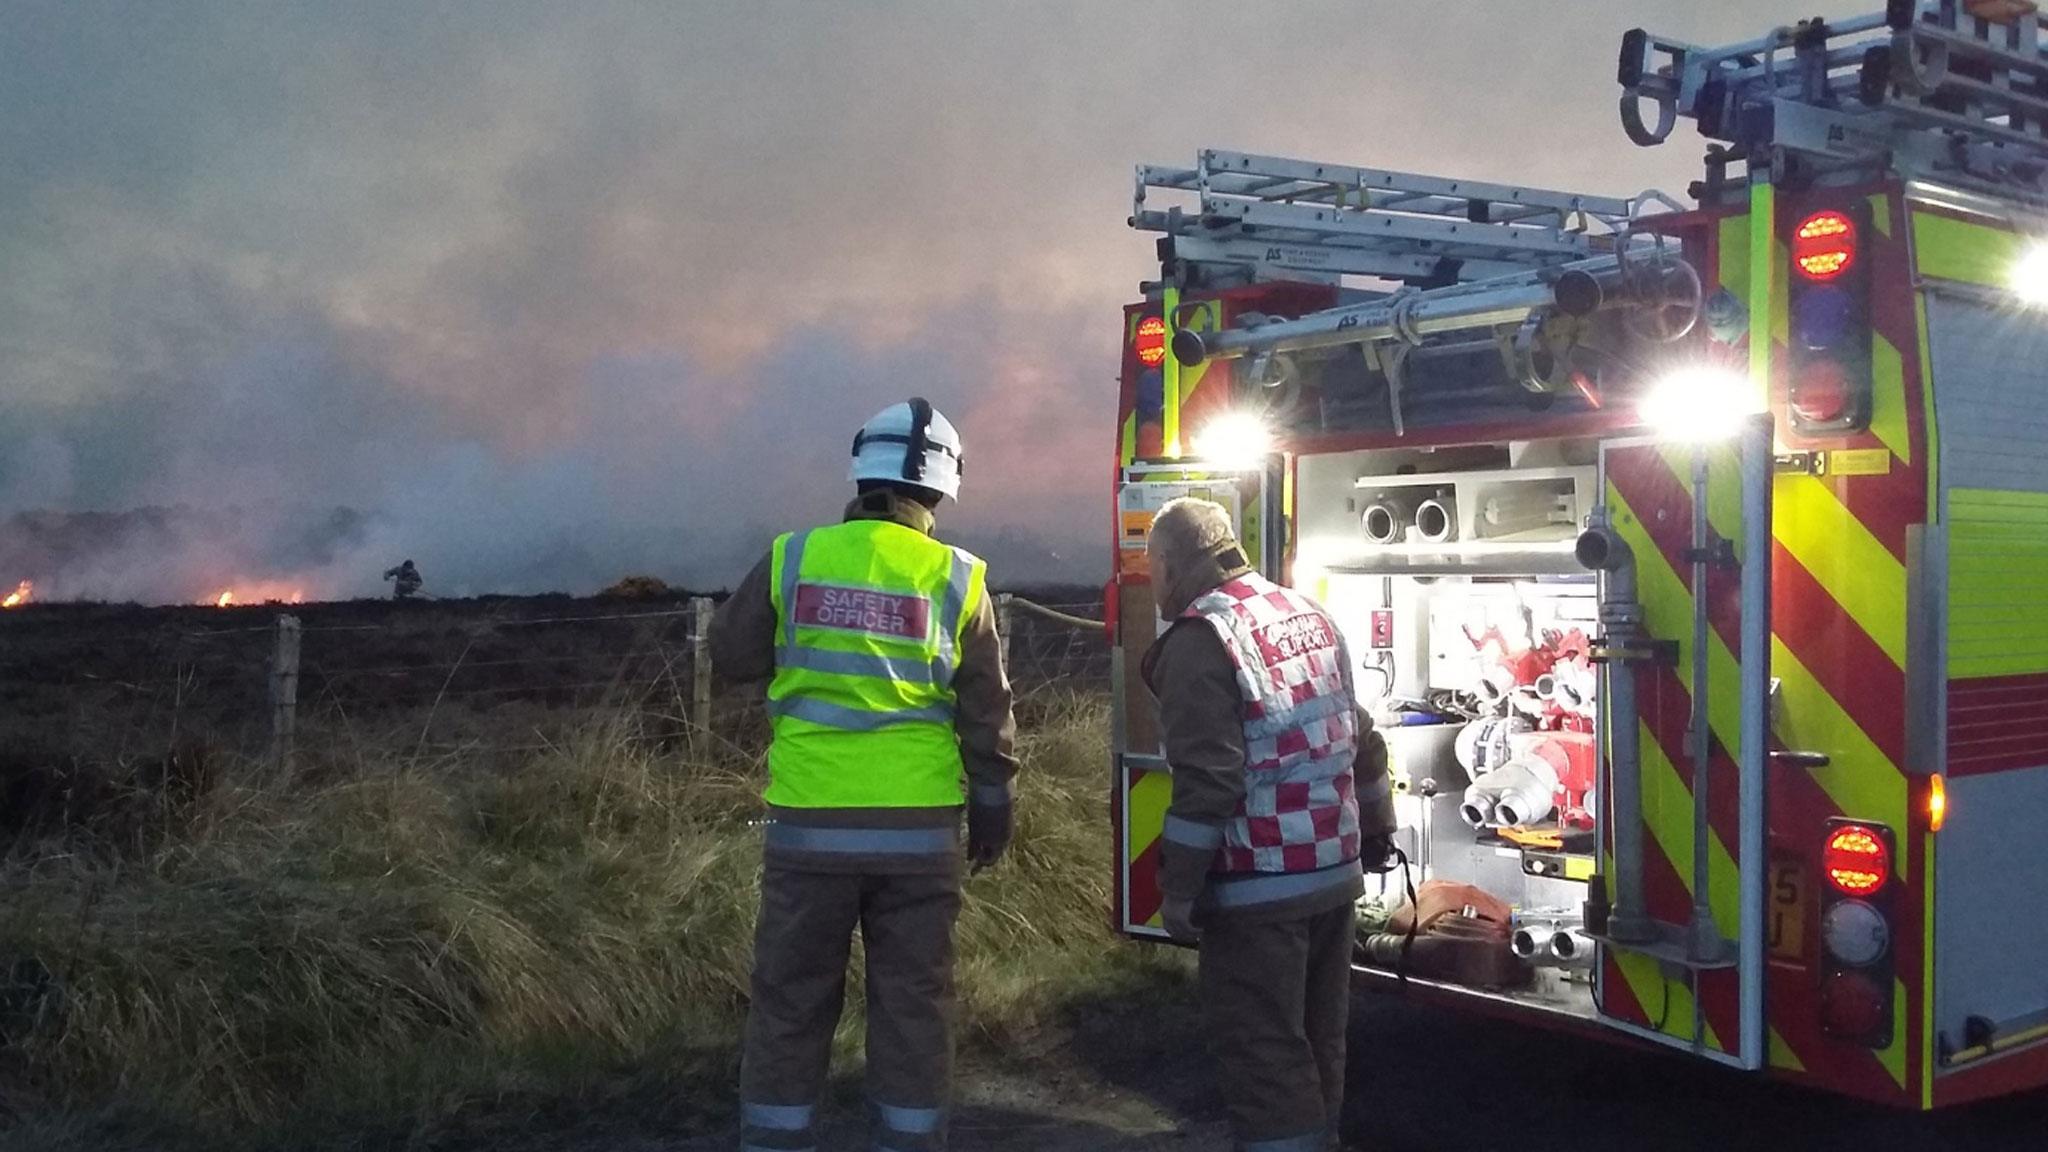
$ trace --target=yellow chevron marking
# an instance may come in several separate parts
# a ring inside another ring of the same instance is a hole
[[[1867,198],[1872,210],[1871,215],[1873,224],[1880,234],[1888,238],[1892,235],[1892,222],[1889,210],[1889,199],[1884,193],[1876,193]]]
[[[1804,1073],[1806,1068],[1781,1034],[1773,1027],[1769,1032],[1768,1043],[1768,1062],[1771,1067]]]
[[[1137,452],[1137,432],[1138,422],[1137,415],[1134,410],[1125,420],[1122,428],[1120,453],[1121,463],[1127,467],[1135,461]]]
[[[1645,724],[1641,735],[1646,823],[1690,896],[1695,892],[1690,873],[1695,848],[1692,795],[1672,761]],[[1739,870],[1717,832],[1709,828],[1708,903],[1717,925],[1730,939],[1736,936],[1740,921]],[[1649,798],[1657,796],[1654,812]]]
[[[1774,635],[1771,670],[1780,682],[1774,729],[1788,747],[1829,751],[1831,765],[1811,771],[1812,776],[1844,813],[1884,823],[1902,833],[1906,826],[1907,795],[1903,776],[1802,663]],[[1616,529],[1636,555],[1639,594],[1650,633],[1679,640],[1678,679],[1692,693],[1691,601],[1683,581],[1650,538],[1638,516],[1611,482],[1606,489]],[[1642,738],[1645,821],[1668,860],[1687,862],[1676,870],[1690,893],[1689,872],[1693,846],[1691,796],[1674,766],[1646,728]],[[1739,664],[1718,633],[1709,632],[1709,725],[1726,748],[1740,747]],[[1709,857],[1709,903],[1718,922],[1729,927],[1739,923],[1739,869],[1717,834],[1713,834]],[[1726,538],[1739,539],[1739,503],[1731,503],[1721,479],[1732,462],[1710,461],[1709,521]],[[1904,1081],[1904,1029],[1902,1016],[1891,1048],[1877,1055],[1901,1086]],[[1774,1031],[1769,1042],[1773,1067],[1800,1068],[1798,1058]],[[1641,1003],[1658,976],[1653,965],[1641,979],[1629,977]],[[1895,1011],[1904,1014],[1903,984],[1895,998]],[[1901,875],[1910,875],[1906,851],[1898,863]],[[1819,493],[1838,509],[1833,493],[1820,486]],[[1683,1007],[1689,1022],[1690,995],[1685,995]],[[1677,474],[1689,483],[1689,465]],[[1903,612],[1903,584],[1898,609]]]
[[[1773,536],[1864,629],[1897,666],[1904,667],[1906,648],[1906,580],[1904,567],[1841,502],[1828,484],[1811,475],[1785,474],[1775,480]]]
[[[1648,1027],[1679,1039],[1690,1042],[1694,1010],[1691,990],[1684,982],[1670,979],[1663,973],[1657,960],[1637,953],[1616,951],[1611,953],[1642,1010]],[[1718,1051],[1727,1051],[1710,1023],[1703,1021],[1707,1046]],[[1659,1015],[1663,1018],[1659,1029]]]
[[[1774,634],[1771,671],[1780,681],[1774,728],[1787,747],[1828,751],[1831,765],[1810,773],[1844,812],[1865,819],[1882,820],[1895,829],[1904,829],[1906,799],[1899,771],[1800,660]],[[1640,519],[1610,483],[1608,495],[1618,530],[1636,555],[1640,597],[1651,634],[1678,639],[1680,652],[1676,673],[1691,692],[1691,606],[1684,584],[1640,526]],[[1740,747],[1739,692],[1710,691],[1709,716],[1711,729],[1727,748]],[[1741,665],[1717,632],[1709,632],[1710,685],[1739,685]],[[1737,526],[1710,515],[1717,533],[1732,534]]]
[[[1891,452],[1908,465],[1912,463],[1912,449],[1907,420],[1903,359],[1898,349],[1880,333],[1872,332],[1873,403],[1870,429]]]
[[[1162,835],[1164,819],[1171,800],[1171,774],[1166,772],[1140,772],[1130,785],[1125,811],[1128,824],[1129,859],[1136,860]]]
[[[1128,864],[1136,861],[1162,835],[1165,816],[1171,799],[1171,777],[1169,772],[1140,772],[1130,785],[1125,806],[1125,816],[1127,824]],[[1143,926],[1161,927],[1161,916],[1156,912]]]
[[[1832,750],[1833,764],[1811,773],[1844,811],[1866,819],[1883,819],[1896,829],[1904,829],[1905,796],[1898,770],[1814,676],[1774,634],[1772,641],[1772,673],[1779,678],[1780,701],[1774,727],[1789,748]],[[1881,554],[1883,563],[1899,569],[1894,615],[1899,618],[1896,659],[1903,656],[1904,569],[1843,509],[1830,490],[1812,477],[1800,477],[1810,482],[1794,494],[1810,504],[1823,500],[1822,510],[1837,509]],[[1728,748],[1739,747],[1739,703],[1709,702],[1714,731]],[[1717,533],[1730,538],[1740,536],[1739,507],[1710,490],[1710,521]],[[1739,663],[1715,633],[1709,671],[1715,683],[1727,683],[1739,676]],[[1665,627],[1680,628],[1682,654],[1679,672],[1690,692],[1690,659],[1689,655],[1690,605],[1682,602],[1685,620],[1672,619]],[[1780,478],[1774,532],[1788,527],[1785,478]],[[1808,568],[1832,594],[1836,583],[1809,562]],[[1682,598],[1685,588],[1659,554],[1655,554]],[[1779,532],[1777,537],[1797,558],[1801,553]],[[1638,550],[1639,577],[1648,571]],[[1798,532],[1797,511],[1790,527]]]
[[[1772,645],[1772,670],[1780,683],[1775,730],[1787,748],[1824,751],[1831,757],[1828,766],[1807,771],[1845,814],[1860,819],[1879,821],[1902,833],[1906,826],[1907,800],[1905,782],[1898,769],[1841,707],[1806,667],[1774,635]]]

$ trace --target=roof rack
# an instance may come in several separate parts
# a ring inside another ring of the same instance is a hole
[[[1913,179],[1931,179],[2010,197],[2048,201],[2048,52],[2044,52],[2041,14],[2034,0],[1890,0],[1885,11],[1833,22],[1817,18],[1777,29],[1760,39],[1708,49],[1635,29],[1623,38],[1619,72],[1622,124],[1633,141],[1646,147],[1666,141],[1680,118],[1695,120],[1704,137],[1734,146],[1709,151],[1710,186],[1718,183],[1729,162],[1770,163],[1776,151],[1793,153],[1813,170],[1881,167]]]
[[[1194,167],[1138,166],[1130,225],[1160,234],[1161,263],[1229,266],[1254,278],[1337,280],[1352,275],[1426,286],[1459,284],[1560,265],[1613,252],[1640,213],[1652,203],[1676,209],[1678,205],[1657,193],[1623,199],[1212,149],[1201,151]],[[1177,203],[1163,210],[1148,204],[1148,192],[1194,193],[1194,204]]]

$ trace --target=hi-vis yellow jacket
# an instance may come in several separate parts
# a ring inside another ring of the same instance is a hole
[[[781,537],[774,543],[771,594],[777,616],[776,671],[768,691],[774,734],[769,760],[772,779],[766,800],[784,808],[923,808],[964,804],[963,763],[955,731],[953,679],[962,628],[985,593],[986,564],[910,527],[887,520],[854,520]]]

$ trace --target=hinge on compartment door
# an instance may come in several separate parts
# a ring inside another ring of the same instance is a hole
[[[1711,566],[1727,569],[1740,568],[1732,540],[1716,536],[1705,549],[1687,547],[1681,554],[1681,558],[1688,563],[1704,562]]]
[[[1817,451],[1799,451],[1776,454],[1774,458],[1774,473],[1781,475],[1822,475],[1825,471],[1825,454]]]

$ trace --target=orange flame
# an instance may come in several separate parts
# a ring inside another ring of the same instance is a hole
[[[282,583],[257,582],[252,584],[240,584],[223,589],[216,596],[200,601],[201,605],[222,608],[268,603],[300,605],[306,601],[303,589]]]
[[[0,599],[0,609],[12,609],[29,602],[33,592],[33,585],[31,581],[22,580],[13,592]]]

